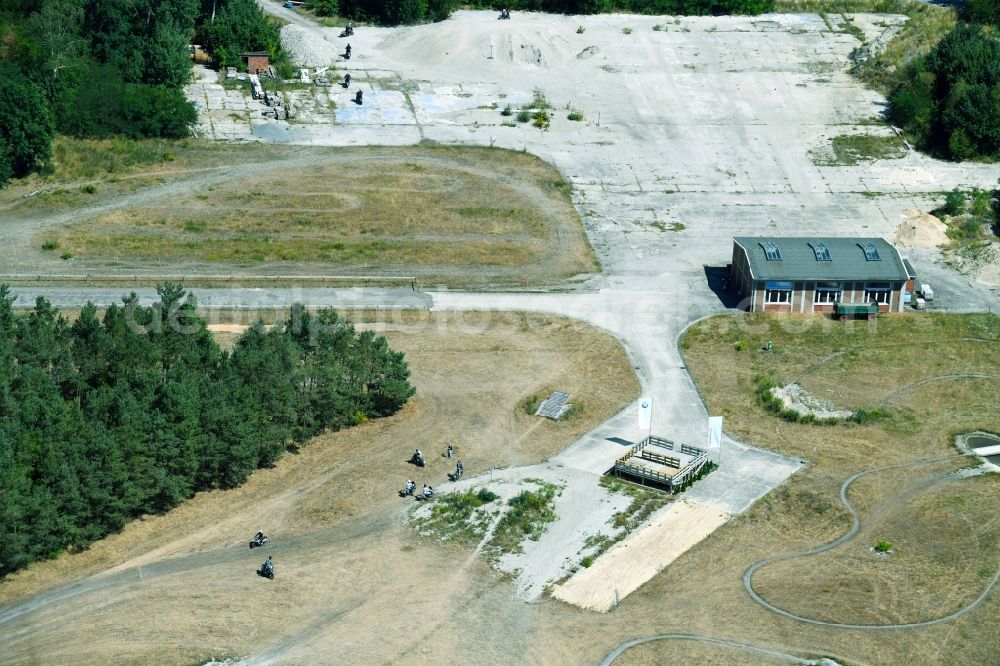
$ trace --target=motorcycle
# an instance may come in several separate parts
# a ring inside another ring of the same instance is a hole
[[[265,577],[271,580],[273,580],[275,576],[273,564],[270,558],[263,563],[261,568],[257,570],[257,574],[262,577]]]
[[[419,467],[425,467],[425,460],[422,454],[415,452],[407,462],[415,465]]]
[[[404,488],[399,491],[399,496],[404,497],[413,496],[415,489],[415,483],[409,481]]]
[[[458,464],[454,473],[449,473],[448,476],[451,481],[456,482],[461,478],[464,472],[464,469],[461,463]]]
[[[433,498],[434,494],[433,488],[429,486],[425,486],[424,490],[418,495],[414,498],[418,501],[425,500],[429,500]]]
[[[249,548],[252,549],[256,547],[261,547],[265,545],[268,541],[268,537],[259,531],[249,543]]]

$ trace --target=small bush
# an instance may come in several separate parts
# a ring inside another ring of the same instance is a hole
[[[545,109],[536,111],[533,115],[533,125],[540,129],[546,129],[550,126],[551,118],[549,114]]]
[[[746,350],[748,346],[745,340],[739,340],[735,345],[735,351],[741,352]]]
[[[69,260],[73,257],[72,253],[71,253],[67,251],[65,252],[64,252],[60,255],[61,259],[65,260]]]
[[[532,117],[530,112],[526,110],[522,109],[517,114],[515,117],[516,121],[520,123],[526,123],[531,120]]]
[[[41,248],[44,250],[49,251],[57,249],[59,245],[58,241],[52,240],[47,240],[42,243]]]
[[[527,400],[524,405],[524,409],[525,413],[532,416],[536,414],[539,405],[541,401],[540,397],[537,395],[531,395]]]
[[[567,115],[567,119],[571,121],[577,121],[577,122],[581,121],[585,118],[582,113],[574,110]]]
[[[873,548],[876,552],[883,553],[888,553],[892,551],[892,544],[883,540],[879,540],[874,544]]]
[[[622,33],[626,35],[628,35],[632,34],[632,29],[629,27],[626,27],[622,28]]]
[[[580,562],[581,566],[585,568],[589,568],[593,563],[595,558],[589,555],[582,558]]]
[[[663,31],[665,27],[661,24],[655,24],[652,28],[653,31],[658,31],[656,32]]]
[[[533,97],[530,108],[542,110],[543,109],[549,109],[553,107],[544,95],[540,88],[535,88],[533,91]]]
[[[97,190],[96,186],[92,184],[88,184],[81,186],[80,191],[86,194],[96,194]]]
[[[495,494],[487,488],[481,488],[476,494],[476,498],[484,504],[489,503],[498,499],[499,499],[499,495]]]
[[[945,203],[943,207],[943,212],[951,216],[956,216],[965,212],[966,202],[966,194],[956,187],[946,195]]]
[[[503,116],[508,117],[510,116],[514,113],[510,104],[506,104],[504,108],[502,109],[501,114]]]
[[[582,25],[577,27],[576,32],[578,34],[583,34],[585,31],[585,29]]]

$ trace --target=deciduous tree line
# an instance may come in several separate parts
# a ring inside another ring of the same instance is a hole
[[[503,8],[521,11],[536,11],[567,14],[592,14],[610,12],[625,12],[658,15],[694,15],[757,14],[769,11],[773,8],[773,0],[495,0],[471,2],[460,2],[456,0],[315,0],[309,5],[320,14],[341,16],[358,21],[369,21],[383,25],[391,25],[444,20],[460,5],[499,10]]]
[[[295,447],[325,429],[339,429],[395,413],[414,393],[403,354],[390,349],[385,339],[368,332],[359,333],[331,309],[312,313],[297,305],[286,322],[267,330],[258,325],[247,330],[229,352],[221,349],[196,312],[196,301],[176,284],[159,287],[160,302],[150,307],[141,306],[134,294],[100,314],[92,304],[83,308],[76,320],[69,321],[42,298],[31,312],[15,312],[8,288],[0,286],[0,526],[0,576],[66,549],[78,549],[119,529],[138,515],[165,511],[202,489],[237,487],[256,468],[274,463],[288,447]]]
[[[103,138],[111,136],[175,138],[185,136],[197,118],[195,108],[186,100],[182,88],[190,76],[189,44],[196,38],[220,53],[222,65],[239,64],[239,51],[267,50],[279,56],[278,29],[264,17],[254,0],[6,0],[0,4],[0,69],[4,86],[0,101],[0,186],[45,165],[50,156],[50,142],[55,131],[82,138]]]
[[[938,155],[958,160],[984,158],[993,160],[1000,159],[1000,36],[996,33],[1000,25],[1000,0],[969,0],[963,15],[970,22],[961,22],[926,55],[915,59],[909,66],[890,96],[890,109],[892,120],[907,130],[922,147]]]

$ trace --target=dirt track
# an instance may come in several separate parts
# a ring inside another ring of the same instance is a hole
[[[55,197],[40,201],[21,199],[8,203],[0,231],[4,274],[72,273],[111,276],[116,274],[263,275],[324,274],[370,276],[416,275],[422,283],[485,288],[553,284],[594,270],[595,260],[577,214],[565,196],[552,187],[559,172],[531,157],[481,149],[295,147],[267,149],[278,154],[270,161],[255,161],[251,149],[235,156],[230,164],[199,169],[171,171],[128,192],[118,192],[102,183],[96,195],[68,206]],[[491,205],[514,218],[498,232],[478,219],[454,220],[451,225],[434,225],[436,206],[447,206],[453,218],[462,206]],[[419,171],[412,174],[413,192],[394,192],[390,180],[403,167]],[[360,202],[344,198],[367,189],[377,193],[362,211],[351,212]],[[372,246],[362,257],[342,256],[343,245]],[[230,255],[216,248],[227,243],[250,243],[250,249]],[[42,250],[44,241],[58,242],[58,252]],[[68,261],[59,257],[66,249],[74,256]],[[221,220],[230,218],[232,224],[220,226]],[[313,231],[297,225],[307,221]]]

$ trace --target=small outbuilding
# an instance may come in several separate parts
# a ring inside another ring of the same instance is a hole
[[[270,54],[266,51],[260,51],[256,52],[249,52],[241,53],[240,56],[246,66],[246,69],[249,74],[259,74],[269,70],[269,60]]]
[[[881,312],[902,312],[908,284],[912,285],[912,269],[907,267],[897,249],[881,238],[781,237],[735,237],[732,263],[730,267],[730,288],[735,289],[743,299],[743,306],[751,312],[768,311],[810,313],[815,312],[833,312],[836,304],[876,304]]]

